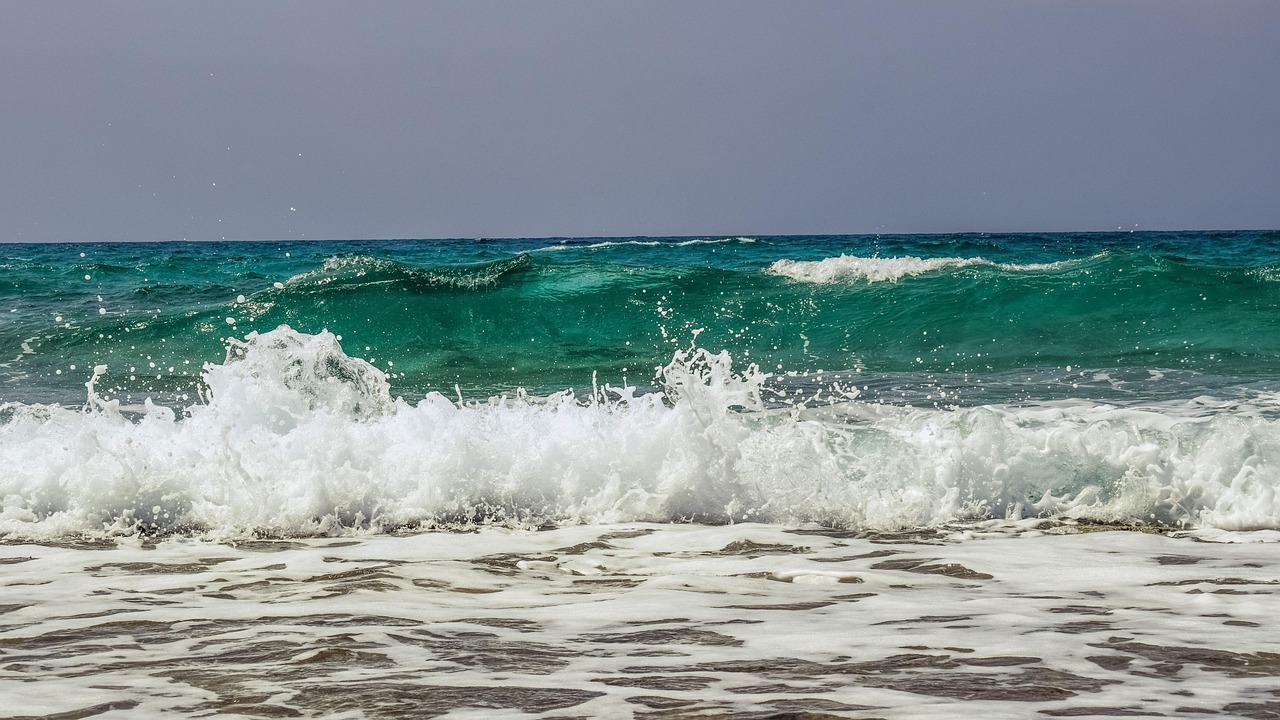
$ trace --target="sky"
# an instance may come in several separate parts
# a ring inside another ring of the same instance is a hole
[[[64,241],[799,234],[1280,228],[1280,2],[1154,0],[757,2],[753,0],[298,2],[0,2],[0,242]]]

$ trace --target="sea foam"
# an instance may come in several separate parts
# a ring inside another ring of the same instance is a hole
[[[0,532],[10,538],[145,532],[191,532],[223,537],[316,535],[495,523],[529,528],[547,524],[670,521],[807,523],[854,528],[891,529],[982,519],[1045,515],[1099,521],[1242,530],[1280,527],[1280,425],[1263,415],[1220,406],[1193,415],[1086,403],[945,410],[882,406],[849,400],[820,408],[768,409],[759,397],[767,375],[753,366],[735,371],[730,355],[693,348],[678,352],[659,375],[663,391],[637,395],[634,388],[605,386],[586,398],[567,392],[537,398],[520,392],[479,402],[456,402],[433,392],[414,404],[393,396],[382,370],[344,353],[334,334],[308,335],[283,327],[230,344],[225,363],[205,365],[203,401],[179,412],[148,402],[137,419],[97,393],[96,382],[110,369],[96,368],[84,410],[12,403],[0,406]]]
[[[777,260],[768,267],[766,272],[802,282],[823,284],[845,282],[896,282],[905,277],[975,266],[996,268],[1008,271],[1042,271],[1062,268],[1072,261],[1062,261],[1050,263],[1017,264],[997,263],[980,257],[964,258],[955,257],[925,258],[913,256],[891,257],[861,257],[842,254],[817,261],[795,261],[787,259]]]

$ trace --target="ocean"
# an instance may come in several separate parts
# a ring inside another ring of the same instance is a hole
[[[1280,717],[1280,632],[1274,624],[1280,571],[1280,231],[1059,234],[0,244],[0,691],[11,717],[884,718],[1170,716]]]

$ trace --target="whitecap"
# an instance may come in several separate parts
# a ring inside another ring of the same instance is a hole
[[[980,257],[968,258],[949,257],[939,258],[923,258],[912,256],[890,257],[862,257],[842,254],[817,261],[798,261],[783,259],[776,261],[766,269],[767,273],[784,277],[801,282],[820,284],[831,284],[845,282],[898,282],[901,278],[974,266],[987,267],[1016,272],[1052,271],[1067,267],[1071,260],[1048,263],[1017,264],[997,263]]]
[[[695,521],[716,523],[746,521],[877,529],[920,527],[986,518],[1050,517],[1226,530],[1280,529],[1280,422],[1228,403],[1175,412],[1160,407],[1126,408],[1086,402],[1026,407],[985,406],[953,410],[890,407],[849,400],[810,410],[765,408],[759,394],[767,375],[754,366],[736,370],[729,355],[696,348],[679,352],[661,372],[662,391],[636,395],[635,389],[606,387],[586,398],[567,391],[539,398],[522,393],[463,403],[433,392],[415,404],[393,397],[382,370],[346,354],[330,332],[310,336],[284,327],[231,344],[226,363],[205,365],[203,402],[179,412],[147,402],[136,421],[96,394],[97,367],[85,410],[12,403],[0,406],[0,534],[12,538],[145,532],[195,532],[217,537],[312,535],[496,523],[506,525]]]

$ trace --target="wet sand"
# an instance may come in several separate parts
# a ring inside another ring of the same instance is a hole
[[[223,543],[187,538],[0,544],[0,695],[8,700],[0,715],[25,718],[140,717],[527,718],[775,718],[1280,717],[1280,557],[1273,532],[1218,534],[1211,539],[1031,521],[880,535],[750,524],[722,526],[629,524],[523,531],[492,528],[474,532]]]

